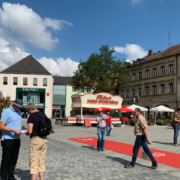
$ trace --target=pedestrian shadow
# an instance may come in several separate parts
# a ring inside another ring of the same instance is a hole
[[[91,149],[89,150],[97,151],[97,147],[91,146],[82,146],[82,148]]]
[[[30,170],[24,170],[17,168],[16,167],[14,174],[16,176],[19,178],[25,178],[27,180],[31,180]]]
[[[173,143],[163,142],[155,141],[151,141],[154,143],[167,145],[175,145]]]
[[[123,165],[131,164],[129,163],[131,162],[124,159],[117,157],[106,156],[106,158],[108,158]],[[136,165],[146,168],[150,167],[149,166],[141,165],[143,164],[136,163]]]

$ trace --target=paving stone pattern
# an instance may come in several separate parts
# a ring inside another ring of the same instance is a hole
[[[95,148],[89,148],[88,146],[84,146],[84,148],[77,147],[73,145],[63,142],[49,138],[48,141],[48,149],[46,159],[46,167],[47,171],[45,174],[45,179],[48,180],[81,180],[79,179],[86,180],[108,180],[124,179],[122,180],[153,179],[162,179],[160,180],[167,179],[171,179],[175,180],[180,178],[171,175],[162,173],[156,170],[151,170],[146,167],[137,166],[133,169],[124,169],[122,164],[128,163],[124,160],[119,158],[113,158],[105,156],[102,152],[98,152],[93,149]],[[28,148],[30,139],[23,134],[21,137],[21,146],[20,153],[18,161],[15,172],[16,178],[19,180],[30,180],[29,169],[29,165],[28,154],[29,150]]]

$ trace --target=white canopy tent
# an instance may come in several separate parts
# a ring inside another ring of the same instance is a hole
[[[162,105],[155,107],[150,109],[150,111],[163,112],[174,112],[174,110],[169,108]],[[156,123],[156,115],[155,117],[155,125]]]
[[[136,105],[133,104],[133,105],[126,107],[128,108],[133,110],[133,112],[136,108],[140,108],[142,112],[143,111],[148,111],[148,109],[140,106]]]

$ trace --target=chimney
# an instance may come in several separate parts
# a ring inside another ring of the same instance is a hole
[[[149,56],[153,55],[153,50],[152,49],[148,51],[148,56]]]

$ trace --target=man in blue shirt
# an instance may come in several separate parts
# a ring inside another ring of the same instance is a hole
[[[13,175],[14,171],[17,161],[19,153],[20,145],[20,139],[21,129],[26,129],[21,125],[22,121],[21,113],[20,109],[23,108],[23,101],[19,99],[15,99],[17,100],[13,101],[13,105],[3,111],[2,114],[0,124],[0,129],[2,132],[1,140],[2,152],[1,172],[1,176],[2,180],[16,180]]]

